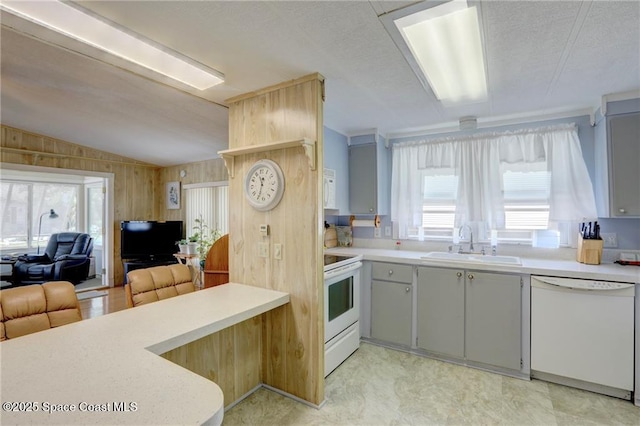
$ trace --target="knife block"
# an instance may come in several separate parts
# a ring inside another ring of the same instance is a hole
[[[576,256],[576,260],[581,263],[590,264],[600,264],[601,262],[603,246],[603,239],[584,239],[582,235],[578,232],[578,244]]]

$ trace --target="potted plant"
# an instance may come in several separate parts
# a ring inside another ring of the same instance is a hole
[[[182,239],[176,242],[179,248],[179,252],[185,254],[187,253],[188,247],[187,248],[188,240],[186,239]]]
[[[197,243],[198,238],[195,234],[187,239],[183,239],[177,242],[181,254],[196,254],[198,242]]]
[[[195,221],[196,225],[193,227],[194,233],[191,238],[196,240],[196,244],[195,253],[199,256],[201,269],[204,269],[204,265],[206,257],[211,247],[215,241],[221,237],[221,232],[217,229],[210,229],[203,219],[201,214]]]

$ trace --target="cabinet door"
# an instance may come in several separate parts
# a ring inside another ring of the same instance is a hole
[[[365,145],[356,145],[349,147],[349,188],[350,210],[351,214],[377,214],[377,171],[376,144],[367,144]]]
[[[429,351],[460,358],[464,357],[464,297],[465,288],[463,271],[447,269],[424,267],[419,267],[418,272],[417,309],[417,346]]]
[[[372,280],[372,303],[371,336],[376,339],[388,342],[409,346],[411,345],[412,298],[412,292],[411,285],[402,283]]]
[[[612,180],[610,189],[611,197],[611,215],[615,217],[640,217],[640,187],[638,183],[640,179],[640,113],[609,117],[609,131],[610,153],[611,157],[610,170]]]
[[[521,350],[521,276],[467,271],[466,282],[466,326],[465,343],[467,360],[516,370],[520,370]]]

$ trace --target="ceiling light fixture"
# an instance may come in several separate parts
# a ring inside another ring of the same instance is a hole
[[[3,0],[0,7],[5,11],[113,55],[144,68],[200,90],[204,90],[224,82],[224,75],[217,71],[187,57],[131,32],[89,12],[65,2],[57,1],[32,2]],[[133,72],[140,71],[137,66]]]
[[[484,57],[477,6],[469,7],[466,0],[454,0],[430,7],[432,2],[425,2],[381,16],[381,20],[396,43],[405,56],[425,87],[430,87],[437,99],[448,105],[456,105],[482,102],[487,99],[487,87]]]

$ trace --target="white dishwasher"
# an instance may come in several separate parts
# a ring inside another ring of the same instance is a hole
[[[634,302],[635,284],[539,276],[531,276],[531,367],[532,377],[630,400],[634,384]]]

